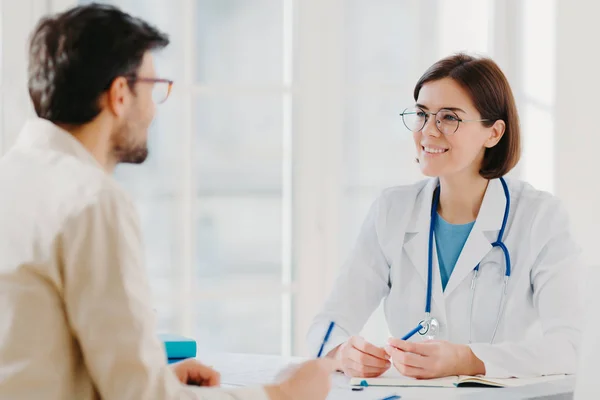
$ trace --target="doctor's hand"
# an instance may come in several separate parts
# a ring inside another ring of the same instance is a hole
[[[188,385],[213,387],[214,386],[220,386],[220,374],[211,368],[204,365],[193,359],[188,359],[172,364],[171,367],[181,383]]]
[[[327,355],[332,357],[340,362],[342,371],[348,376],[353,377],[378,377],[388,370],[391,366],[389,359],[390,357],[384,349],[375,346],[361,337],[354,336]]]
[[[476,357],[469,347],[465,345],[455,344],[445,341],[429,341],[418,343],[403,341],[398,339],[390,338],[386,347],[386,351],[392,359],[394,366],[402,375],[419,379],[428,379],[458,375],[485,375],[485,366],[481,360]]]

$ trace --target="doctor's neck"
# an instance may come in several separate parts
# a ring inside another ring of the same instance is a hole
[[[452,224],[466,224],[475,221],[481,207],[487,186],[489,181],[481,176],[478,172],[473,173],[469,173],[465,172],[456,175],[440,177],[440,198],[438,212],[443,219]]]

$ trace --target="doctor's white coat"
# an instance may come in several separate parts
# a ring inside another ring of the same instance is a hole
[[[443,292],[434,244],[432,304],[431,315],[439,320],[441,327],[438,339],[465,344],[469,343],[471,285],[475,266],[481,262],[473,309],[471,350],[484,362],[488,377],[522,377],[575,372],[580,341],[583,304],[581,285],[582,267],[579,248],[570,233],[567,215],[557,198],[520,181],[508,180],[511,204],[504,240],[512,260],[512,274],[508,285],[506,302],[494,344],[490,344],[499,309],[505,273],[505,262],[501,249],[492,247],[491,243],[496,241],[505,211],[506,198],[500,180],[490,180],[479,214],[447,285]],[[308,335],[309,344],[315,355],[331,320],[336,326],[325,349],[325,354],[359,332],[383,298],[387,322],[392,335],[399,338],[414,328],[424,317],[426,297],[429,229],[432,197],[438,179],[429,179],[415,184],[386,190],[371,207],[353,251],[323,308],[314,320]],[[411,340],[425,340],[417,334]]]

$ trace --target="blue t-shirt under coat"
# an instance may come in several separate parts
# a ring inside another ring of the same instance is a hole
[[[445,289],[451,275],[462,250],[471,231],[475,221],[467,224],[451,224],[446,221],[438,214],[435,224],[435,237],[437,254],[442,284],[442,288]]]

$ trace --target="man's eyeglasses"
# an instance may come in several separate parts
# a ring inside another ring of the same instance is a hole
[[[153,101],[157,104],[161,104],[165,102],[168,98],[171,92],[174,81],[160,78],[149,78],[134,76],[129,76],[125,78],[130,82],[136,82],[149,83],[153,84],[152,95]]]

